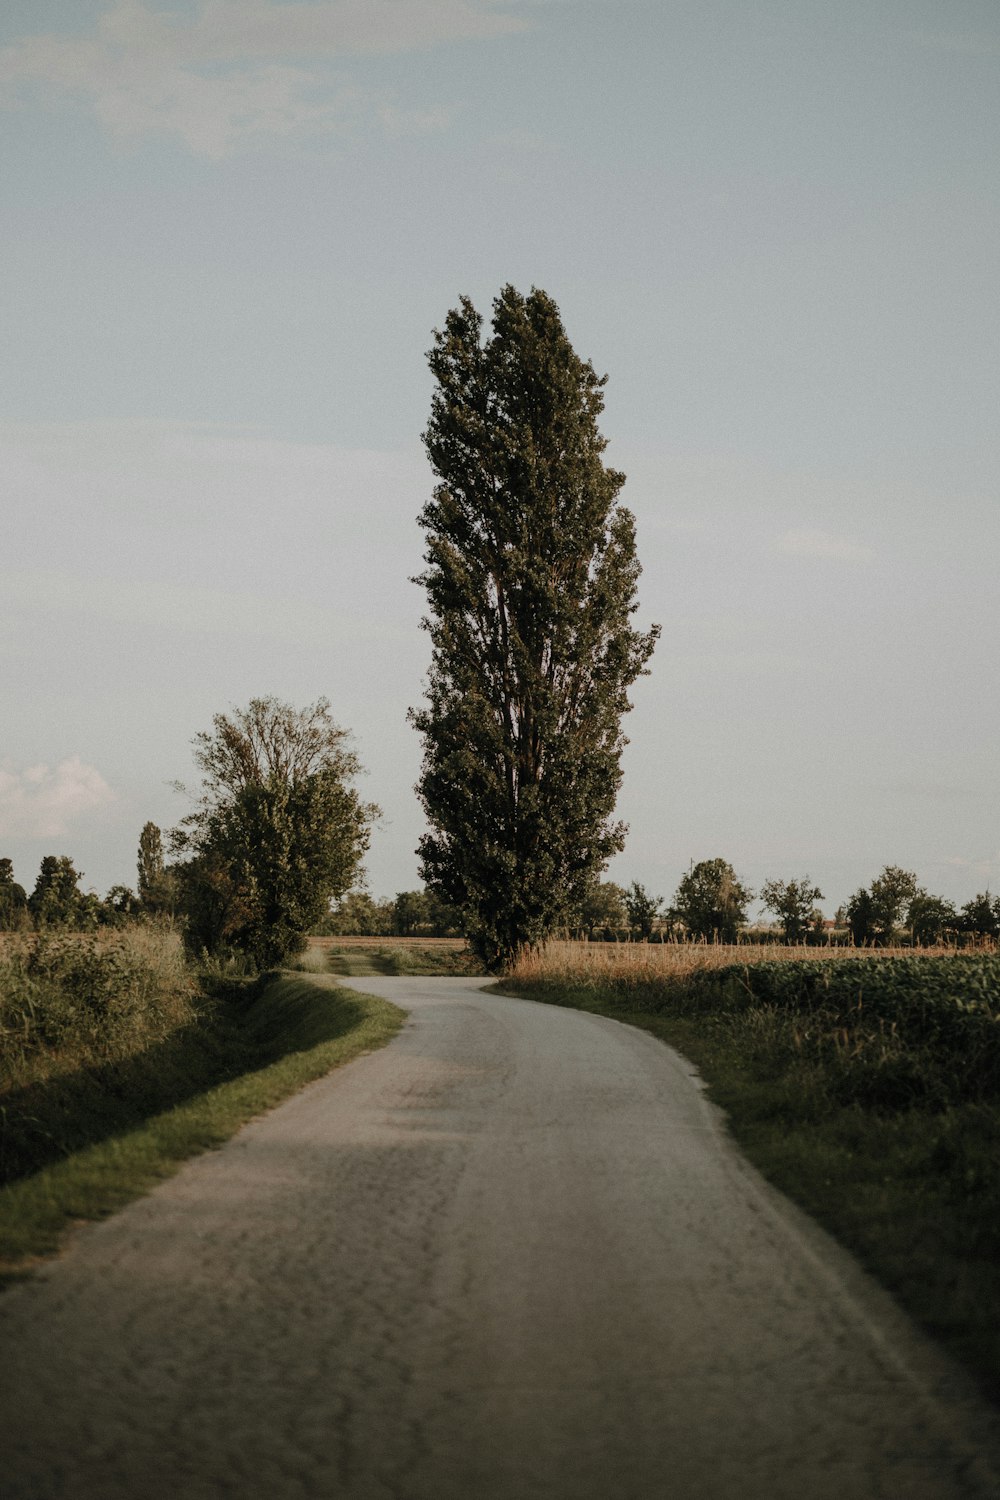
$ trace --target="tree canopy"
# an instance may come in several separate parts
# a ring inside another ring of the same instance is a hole
[[[362,801],[349,784],[361,770],[357,757],[345,747],[349,734],[332,722],[326,698],[301,711],[270,697],[253,699],[247,709],[214,716],[213,729],[194,739],[194,759],[203,776],[196,807],[173,834],[174,849],[189,857],[179,868],[188,945],[196,951],[241,950],[260,968],[282,964],[303,947],[306,934],[355,879],[378,808]]]
[[[745,922],[748,905],[753,898],[753,891],[738,882],[732,866],[721,857],[695,863],[679,884],[671,911],[672,916],[682,921],[690,935],[703,940],[730,943],[735,941],[741,924]]]
[[[633,882],[625,893],[624,900],[630,928],[637,933],[641,939],[648,940],[653,930],[654,924],[659,915],[663,900],[661,896],[653,896],[640,882]]]
[[[28,900],[28,908],[37,927],[77,927],[86,925],[85,918],[90,906],[79,886],[81,875],[75,868],[70,856],[43,856],[34,888]]]
[[[483,319],[466,297],[449,313],[428,357],[436,385],[424,443],[438,483],[419,520],[426,534],[426,570],[418,580],[426,587],[432,656],[426,706],[411,714],[425,745],[418,790],[432,830],[420,842],[421,873],[429,887],[461,910],[468,935],[488,964],[500,967],[525,945],[535,944],[580,907],[595,876],[623,845],[625,828],[611,819],[621,778],[622,716],[630,707],[626,690],[645,669],[659,631],[633,629],[638,573],[633,516],[615,501],[625,477],[601,461],[606,443],[598,428],[605,380],[574,353],[553,300],[537,288],[525,297],[508,285],[493,304],[492,336],[483,338]]]
[[[0,930],[15,930],[24,926],[30,921],[28,909],[28,897],[23,887],[14,879],[13,864],[9,858],[0,858]]]
[[[800,879],[766,881],[761,889],[760,896],[765,908],[775,913],[781,921],[785,938],[788,943],[797,943],[803,941],[812,919],[815,902],[823,899],[823,892],[812,883],[808,875]]]

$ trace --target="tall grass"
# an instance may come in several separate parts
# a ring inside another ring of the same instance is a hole
[[[178,939],[157,929],[137,925],[108,934],[44,936],[6,944],[0,956],[0,1182],[13,1181],[219,1081],[241,1065],[245,1045],[224,981],[199,979],[187,968]]]
[[[120,1061],[164,1040],[171,1032],[194,1021],[195,980],[186,966],[178,938],[157,929],[138,925],[99,936],[70,934],[13,939],[0,950],[0,1092],[85,1067]]]

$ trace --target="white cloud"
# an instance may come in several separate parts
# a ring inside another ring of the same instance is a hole
[[[381,94],[359,88],[331,67],[349,57],[423,49],[449,42],[492,39],[523,29],[526,23],[479,0],[317,0],[313,3],[274,4],[269,0],[204,0],[193,18],[152,8],[141,0],[119,0],[99,18],[95,33],[80,37],[45,34],[25,37],[0,51],[0,88],[7,86],[8,103],[16,101],[23,85],[39,84],[89,103],[106,128],[125,141],[150,133],[176,134],[193,153],[218,160],[252,137],[339,132],[369,119],[392,133],[438,129],[450,118],[441,107],[405,112]]]
[[[76,756],[61,761],[54,769],[41,763],[19,772],[0,765],[0,834],[11,837],[18,836],[49,838],[61,837],[69,832],[70,825],[83,815],[108,805],[115,800],[114,794],[100,773]]]
[[[874,555],[872,549],[847,538],[828,531],[816,528],[794,528],[787,531],[775,541],[777,550],[788,555],[852,562],[869,562]]]

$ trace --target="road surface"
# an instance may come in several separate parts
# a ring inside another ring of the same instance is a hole
[[[110,1220],[79,1230],[65,1255],[0,1298],[0,1492],[10,1500],[510,1500],[948,1500],[999,1495],[996,1423],[949,1364],[934,1353],[839,1251],[748,1168],[726,1140],[688,1065],[650,1036],[601,1018],[489,994],[470,979],[362,979],[354,987],[383,994],[410,1010],[407,1026],[389,1046],[318,1082]]]

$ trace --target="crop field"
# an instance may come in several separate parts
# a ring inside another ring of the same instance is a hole
[[[727,968],[732,966],[776,962],[843,962],[845,958],[879,960],[918,956],[948,958],[960,956],[958,949],[945,947],[916,950],[909,947],[849,948],[833,945],[827,946],[741,943],[737,944],[715,944],[695,942],[642,943],[614,943],[555,940],[522,955],[507,977],[512,979],[563,984],[634,985],[665,980],[678,980],[696,972]]]

